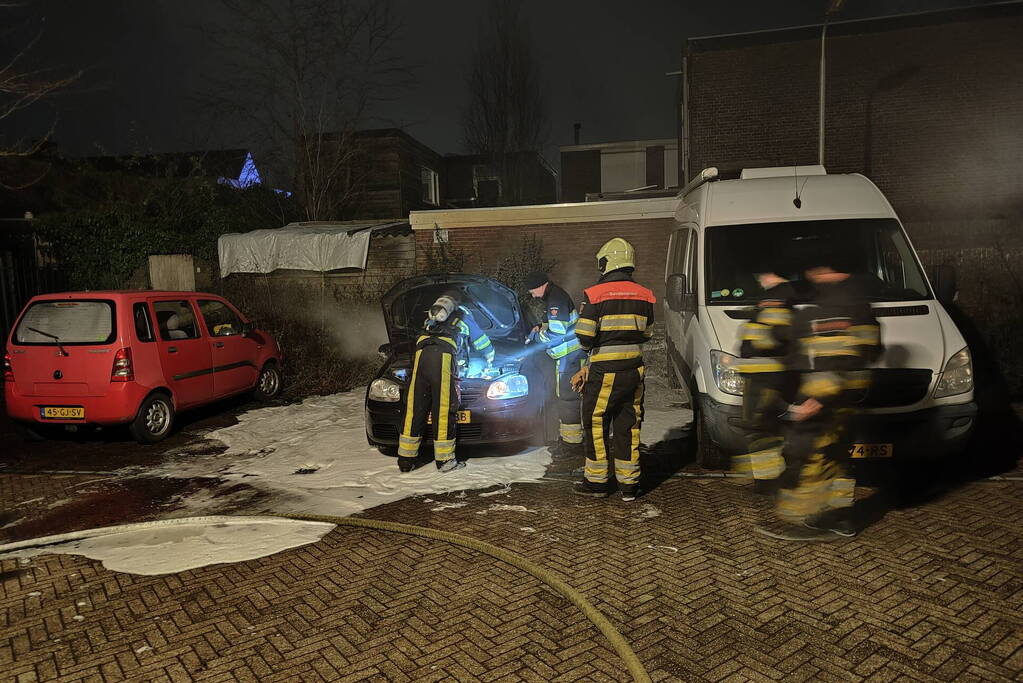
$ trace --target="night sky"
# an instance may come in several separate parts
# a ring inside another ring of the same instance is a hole
[[[35,64],[89,70],[84,79],[55,103],[61,117],[54,138],[69,153],[176,151],[249,145],[229,120],[209,125],[193,100],[218,65],[201,29],[219,16],[214,0],[40,0],[35,11],[46,18],[42,38],[32,55]],[[572,143],[572,123],[581,121],[583,143],[676,136],[678,77],[664,74],[680,69],[680,50],[686,38],[820,23],[827,0],[745,0],[729,2],[610,1],[594,0],[524,0],[524,8],[531,22],[537,54],[544,70],[550,105],[550,130],[547,156],[556,163],[556,146]],[[479,0],[395,0],[404,25],[400,50],[416,69],[416,85],[379,110],[366,127],[400,126],[440,153],[462,152],[458,115],[465,98],[464,76],[474,45],[473,33],[484,3]],[[851,19],[986,3],[976,0],[847,0],[838,19]],[[36,110],[33,121],[47,120],[45,110]]]

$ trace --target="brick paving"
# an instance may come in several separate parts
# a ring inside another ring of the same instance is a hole
[[[367,516],[457,531],[523,553],[581,590],[623,631],[655,680],[757,681],[770,680],[1015,680],[1023,673],[1023,484],[1014,481],[972,483],[926,505],[888,512],[856,540],[797,547],[750,534],[767,503],[737,481],[716,479],[670,479],[634,504],[575,498],[564,480],[514,486],[510,494],[482,497],[475,492],[415,498],[372,509]],[[578,610],[527,575],[479,554],[434,541],[356,529],[338,529],[316,544],[249,562],[208,567],[169,576],[147,577],[108,572],[100,563],[74,556],[45,555],[28,563],[0,560],[0,680],[349,680],[626,681],[622,663]],[[468,504],[432,513],[438,501]],[[0,494],[13,490],[0,476]],[[527,511],[494,508],[523,505]]]

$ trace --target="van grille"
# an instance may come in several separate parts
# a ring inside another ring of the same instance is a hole
[[[885,408],[909,405],[919,402],[925,398],[931,383],[932,371],[927,369],[873,369],[872,374],[872,381],[865,398],[858,406],[865,408]]]

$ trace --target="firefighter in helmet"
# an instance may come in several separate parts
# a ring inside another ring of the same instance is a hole
[[[846,473],[852,445],[849,441],[848,424],[870,384],[869,364],[877,360],[882,350],[880,327],[873,313],[864,284],[852,274],[856,267],[848,255],[853,252],[832,244],[830,253],[815,253],[805,276],[816,288],[813,305],[797,312],[793,321],[793,366],[800,371],[798,391],[790,412],[792,424],[786,435],[785,450],[786,469],[782,475],[776,504],[777,524],[757,527],[758,533],[775,538],[794,541],[819,541],[854,536],[857,531],[852,518],[855,481]]]
[[[597,255],[598,270],[601,274],[599,283],[585,290],[576,327],[576,334],[581,346],[588,354],[585,365],[573,379],[573,386],[582,392],[582,419],[586,459],[583,480],[575,485],[574,492],[583,496],[605,497],[609,494],[610,460],[614,460],[614,472],[623,501],[632,501],[638,496],[640,476],[639,450],[643,408],[645,369],[640,346],[652,337],[655,297],[652,292],[634,281],[635,252],[631,244],[622,238],[613,238],[602,246]]]
[[[543,300],[544,311],[541,323],[530,334],[527,343],[539,342],[545,346],[546,353],[554,362],[554,392],[558,406],[560,444],[553,451],[556,456],[573,456],[582,449],[583,437],[580,408],[580,397],[572,388],[571,379],[581,368],[582,361],[585,355],[576,336],[575,326],[579,316],[572,299],[566,291],[551,280],[546,272],[534,272],[526,275],[525,286],[532,297]]]
[[[458,292],[450,291],[440,296],[430,308],[423,332],[417,340],[411,376],[405,398],[398,452],[400,470],[405,473],[414,469],[424,429],[431,415],[433,419],[435,460],[439,471],[446,472],[465,466],[455,456],[455,434],[459,401],[457,385],[459,356],[482,355],[489,365],[493,360],[495,352],[491,341],[478,325],[469,310],[460,304]]]
[[[753,476],[759,490],[770,489],[784,469],[783,446],[783,419],[799,378],[785,362],[793,347],[792,328],[796,291],[788,280],[777,272],[781,270],[768,260],[754,266],[756,279],[764,290],[751,319],[740,327],[741,347],[736,369],[744,376],[743,420],[748,431],[747,452],[734,458],[734,467],[738,472]]]

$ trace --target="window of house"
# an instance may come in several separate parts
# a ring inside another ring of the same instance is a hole
[[[421,167],[421,197],[424,202],[435,205],[439,205],[439,176],[437,172],[427,167]]]
[[[501,196],[501,185],[500,180],[497,174],[493,169],[486,165],[477,165],[473,167],[473,178],[474,194],[479,205],[484,206],[490,206],[499,203]]]

